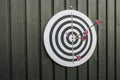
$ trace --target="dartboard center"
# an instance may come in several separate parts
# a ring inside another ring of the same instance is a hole
[[[71,42],[75,42],[77,38],[76,35],[72,34],[74,35],[71,34],[69,37],[69,39]]]

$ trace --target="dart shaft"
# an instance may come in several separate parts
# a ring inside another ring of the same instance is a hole
[[[89,27],[92,27],[97,24],[94,24]]]
[[[73,38],[76,39],[81,39],[81,37],[76,37],[78,38]]]
[[[72,57],[73,64],[74,62],[74,53],[73,44],[74,46],[73,41],[73,16],[71,12],[71,23],[72,35],[72,55],[73,59]]]

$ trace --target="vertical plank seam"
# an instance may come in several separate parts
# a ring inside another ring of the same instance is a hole
[[[78,10],[78,0],[76,0],[76,10]]]
[[[89,15],[89,0],[86,1],[87,5],[86,4],[87,8],[86,6],[87,9],[86,12],[88,17]]]
[[[79,69],[77,65],[77,67],[76,74],[77,72],[76,76],[77,80],[79,80],[79,70],[78,72]],[[78,10],[78,0],[76,0],[76,10]]]
[[[67,80],[68,80],[67,69],[67,67],[65,67],[66,68],[65,71],[65,75],[66,73],[65,78]]]
[[[116,14],[117,16],[116,11],[116,7],[117,9],[116,4],[116,0],[113,1],[115,1],[114,4],[114,26],[115,26],[114,30],[115,34],[114,32],[115,40],[114,39],[115,48],[114,46],[115,52],[114,60],[115,66],[115,70],[114,77],[115,75],[115,80],[117,80],[116,72],[117,68],[116,70],[117,65],[116,67],[117,63],[116,65],[117,58],[116,60],[117,57],[116,56],[117,52],[116,54],[117,49],[116,44],[117,46],[116,42],[117,38],[116,35],[117,37],[116,31],[116,27],[117,27],[116,23],[117,19],[116,21]]]
[[[39,38],[38,43],[38,51],[39,55],[38,53],[39,57],[39,80],[42,80],[42,57],[40,53],[43,52],[40,50],[42,50],[41,47],[41,24],[39,24],[38,31],[38,40]],[[37,0],[40,2],[38,2],[39,8],[39,22],[41,22],[41,0]],[[40,51],[41,51],[42,52],[40,52]]]
[[[52,61],[52,74],[53,80],[55,80],[55,64],[53,60]],[[54,0],[51,0],[51,16],[55,15],[54,14]]]
[[[108,0],[106,0],[106,80],[108,80]]]
[[[87,62],[87,80],[89,80],[89,59]],[[86,4],[87,8],[86,6],[87,10],[86,11],[88,17],[89,15],[89,0],[87,0],[86,2],[87,6]]]
[[[99,80],[99,43],[97,46],[97,80]],[[96,4],[97,9],[96,13],[97,11],[97,16],[96,16],[98,20],[99,18],[99,3],[98,5],[99,0],[97,0],[96,2],[97,6]],[[99,29],[97,25],[97,42],[99,42]]]
[[[105,13],[106,17],[104,18],[106,19],[105,22],[106,31],[105,29],[106,33],[105,35],[106,41],[105,39],[106,45],[105,44],[106,50],[106,52],[105,57],[106,55],[106,59],[105,63],[106,61],[105,68],[106,66],[105,70],[106,68],[106,75],[105,73],[106,77],[105,76],[106,80],[108,79],[108,72],[107,74],[108,70],[108,53],[107,49],[108,51],[107,42],[108,44],[107,40],[108,36],[107,37],[108,33],[107,28],[107,22],[108,24],[107,19],[107,15],[108,17],[107,12],[107,0],[105,0]]]
[[[66,10],[66,0],[64,0],[64,7]]]
[[[9,26],[8,30],[9,30],[8,34],[9,38],[8,41],[9,39],[9,80],[12,80],[12,74],[13,76],[12,69],[12,45],[11,32],[11,0],[8,0],[8,6],[9,14],[8,12],[9,22]]]
[[[65,80],[67,80],[67,76],[68,78],[67,73],[67,67],[65,67]],[[66,8],[67,3],[66,0],[64,0],[64,8],[66,11],[67,7]]]
[[[76,70],[76,79],[79,80],[79,71],[77,70],[79,70],[77,65]],[[78,12],[78,0],[76,0],[76,9]]]
[[[26,74],[25,72],[26,80],[28,80],[28,61],[27,48],[28,47],[27,44],[27,0],[25,0],[25,5],[24,3],[25,7],[25,70]]]
[[[79,75],[78,66],[75,68],[77,68],[76,71],[76,79],[79,80]]]
[[[54,14],[54,0],[51,0],[51,13],[52,15],[51,16],[55,15]]]

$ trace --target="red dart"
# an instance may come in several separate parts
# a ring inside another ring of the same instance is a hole
[[[100,20],[96,20],[95,22],[97,26],[98,25],[100,24]]]
[[[79,56],[81,55],[77,56],[77,60],[80,61],[81,57]]]
[[[97,19],[94,24],[89,27],[93,27],[95,25],[99,25],[101,23],[100,20]]]
[[[88,33],[88,31],[86,29],[83,34],[87,35]]]
[[[85,41],[86,36],[82,36],[81,39],[83,41]]]

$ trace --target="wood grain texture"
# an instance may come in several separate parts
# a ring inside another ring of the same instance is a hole
[[[116,80],[120,80],[120,12],[119,8],[120,4],[120,0],[116,0]]]
[[[28,80],[40,80],[40,68],[39,70],[40,66],[39,63],[40,63],[39,59],[41,54],[39,49],[40,47],[40,43],[39,45],[40,41],[40,37],[39,39],[40,35],[40,30],[39,15],[39,0],[27,0],[26,6],[26,10],[27,24],[27,51],[28,67]]]
[[[42,80],[53,80],[53,66],[52,61],[45,50],[43,44],[43,33],[45,32],[43,32],[46,25],[49,19],[51,18],[52,14],[52,9],[51,0],[41,0],[41,50],[42,64],[42,73],[41,77],[42,75]]]
[[[76,67],[70,68],[68,66],[67,71],[67,75],[66,76],[67,80],[77,80],[77,68]],[[66,9],[70,9],[70,6],[72,6],[72,9],[76,9],[76,0],[66,0]]]
[[[10,80],[11,78],[11,74],[10,76],[11,72],[10,73],[11,66],[8,64],[12,63],[10,61],[10,56],[11,58],[10,53],[11,55],[10,50],[10,34],[9,36],[10,28],[9,24],[10,26],[9,22],[10,24],[9,19],[9,1],[7,0],[0,0],[0,80]]]
[[[25,75],[27,74],[26,69],[26,64],[27,66],[26,61],[27,58],[26,57],[27,52],[26,54],[26,33],[25,29],[26,31],[25,18],[25,0],[11,0],[11,36],[12,44],[11,49],[12,47],[12,69],[13,77],[12,75],[13,79],[11,80],[26,80],[27,76]]]
[[[100,25],[98,29],[98,45],[99,43],[98,48],[98,56],[99,58],[98,65],[99,63],[98,68],[98,74],[99,78],[97,79],[102,80],[106,80],[106,0],[98,0],[98,14],[99,18],[98,16],[99,20],[101,20],[102,23]]]
[[[54,70],[55,68],[54,72],[55,70],[54,74],[56,74],[52,76],[56,77],[53,79],[58,80],[65,80],[66,78],[66,68],[56,63],[54,63]],[[65,2],[64,4],[65,0],[54,0],[54,5],[53,3],[54,7],[53,5],[54,9],[53,12],[54,10],[53,15],[54,15],[60,11],[64,10],[65,8],[65,4],[64,6]]]
[[[66,8],[66,9],[70,9],[70,6],[72,6],[72,9],[77,9],[76,2],[77,4],[77,0],[66,0],[66,6],[65,4]]]
[[[78,10],[87,15],[87,0],[78,0],[77,4],[78,2]]]
[[[88,73],[87,67],[87,63],[85,63],[80,66],[78,66],[78,80],[87,80],[88,78],[88,77],[87,73],[88,75],[87,71]],[[87,0],[78,0],[78,10],[87,15]]]
[[[92,56],[89,61],[89,68],[88,66],[89,70],[88,68],[89,72],[88,70],[89,76],[89,80],[97,80],[97,46]],[[96,2],[98,1],[94,0],[92,1],[88,1],[88,15],[91,20],[92,22],[93,20],[93,24],[97,18],[97,6]],[[97,26],[95,26],[96,30],[96,34],[97,32]]]
[[[120,0],[0,0],[0,80],[120,80],[120,34],[120,7]],[[96,27],[98,38],[97,47],[93,55],[90,59],[90,60],[85,63],[84,64],[77,67],[70,68],[64,67],[54,62],[48,55],[44,47],[43,41],[43,37],[44,29],[49,20],[52,16],[58,12],[66,9],[70,9],[71,4],[73,7],[73,9],[80,11],[88,16],[94,22],[98,17],[102,23],[98,26]]]
[[[114,60],[115,56],[115,33],[114,30],[115,32],[115,28],[114,24],[115,26],[114,21],[115,21],[114,16],[114,10],[115,12],[114,7],[114,1],[112,0],[108,0],[107,3],[107,27],[106,25],[107,29],[107,79],[110,80],[114,80],[115,78],[115,58]]]

